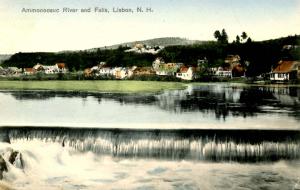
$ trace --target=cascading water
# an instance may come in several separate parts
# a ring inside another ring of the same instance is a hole
[[[150,158],[178,160],[182,159],[189,160],[228,161],[248,162],[267,161],[274,161],[282,159],[286,159],[291,160],[300,158],[300,131],[294,131],[258,130],[142,130],[98,129],[47,128],[6,128],[1,131],[2,138],[11,142],[38,140],[42,141],[60,143],[62,147],[69,147],[81,152],[86,152],[90,151],[99,155],[110,155],[114,157]]]

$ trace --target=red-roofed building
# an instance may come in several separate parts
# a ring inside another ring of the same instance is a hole
[[[300,70],[300,62],[298,61],[280,61],[272,71],[270,75],[270,80],[275,81],[287,81],[299,78]]]
[[[191,67],[181,67],[179,72],[177,74],[176,72],[176,77],[181,79],[184,80],[193,80],[194,78],[194,76],[195,68]]]
[[[34,74],[35,70],[32,68],[24,68],[24,74],[26,75],[30,75]]]
[[[56,66],[58,70],[58,72],[62,73],[66,73],[67,71],[67,69],[65,63],[56,63],[55,67]]]

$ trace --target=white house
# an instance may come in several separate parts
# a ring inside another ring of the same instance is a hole
[[[51,74],[62,73],[66,73],[67,71],[67,69],[64,63],[57,63],[54,65],[42,65],[38,63],[33,67],[33,69],[36,73],[38,71],[42,71],[46,74]]]
[[[117,67],[114,69],[114,74],[113,74],[116,79],[123,79],[127,77],[128,75],[128,70],[127,68]]]
[[[219,67],[215,67],[210,69],[213,75],[219,77],[230,77],[231,79],[232,75],[232,70],[228,68]]]
[[[272,71],[271,70],[270,76],[270,80],[273,81],[288,81],[290,80],[299,78],[300,70],[300,62],[298,61],[280,61]]]
[[[22,73],[22,69],[21,68],[13,67],[9,67],[7,68],[8,74],[13,75],[18,75]]]
[[[36,71],[43,71],[44,69],[43,65],[39,63],[35,64],[37,65],[34,65],[33,69]]]
[[[227,70],[222,69],[218,70],[217,70],[215,75],[221,77],[230,77],[231,79],[232,75],[232,71],[231,70]]]
[[[93,66],[91,69],[91,71],[96,73],[97,72],[101,69],[100,68],[99,66]]]
[[[193,80],[195,76],[194,75],[194,70],[196,70],[192,67],[182,67],[180,70],[180,72],[176,73],[176,77],[181,79],[184,80]]]
[[[109,67],[102,67],[100,68],[98,73],[96,73],[96,76],[112,76],[114,73],[114,69]]]
[[[67,71],[67,69],[65,63],[56,63],[55,65],[57,68],[59,73],[66,73]]]
[[[129,78],[133,76],[134,74],[134,72],[137,68],[137,66],[134,66],[128,69],[127,77]]]
[[[49,66],[43,66],[43,67],[45,74],[54,74],[59,72],[57,66],[56,65],[53,65]]]
[[[98,65],[94,66],[91,69],[90,67],[90,72],[96,76],[104,76],[113,75],[112,72],[113,72],[111,68],[107,67],[105,67],[106,63],[107,62],[100,62]]]

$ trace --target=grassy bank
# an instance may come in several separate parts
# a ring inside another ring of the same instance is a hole
[[[117,81],[115,80],[111,81],[106,81],[0,81],[0,89],[3,90],[46,90],[69,91],[80,91],[103,92],[127,93],[150,92],[158,92],[164,90],[181,89],[186,88],[184,84],[176,82],[168,82],[146,81]]]

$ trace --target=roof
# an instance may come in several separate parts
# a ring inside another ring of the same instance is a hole
[[[194,67],[181,67],[180,69],[180,73],[187,73],[190,68],[192,72],[195,72],[196,70],[196,68]]]
[[[18,70],[20,68],[16,67],[8,67],[8,69],[13,70]]]
[[[33,72],[34,71],[33,68],[25,68],[23,69],[27,72]]]
[[[36,64],[33,68],[36,70],[40,68],[41,66],[43,69],[43,65],[42,65],[38,63],[39,64]]]
[[[168,67],[176,67],[178,65],[175,63],[166,63],[165,66]]]
[[[180,69],[180,73],[186,73],[187,72],[189,68],[187,67],[181,67]]]
[[[56,69],[56,66],[54,65],[49,65],[51,66],[47,65],[49,66],[45,65],[43,67],[45,70],[50,69]]]
[[[93,70],[98,70],[100,68],[98,66],[94,66],[90,69]]]
[[[60,69],[64,69],[65,67],[65,63],[56,63],[58,68]]]
[[[272,71],[274,73],[286,73],[290,72],[294,70],[296,70],[296,65],[300,65],[300,62],[296,61],[280,61],[277,65]]]

